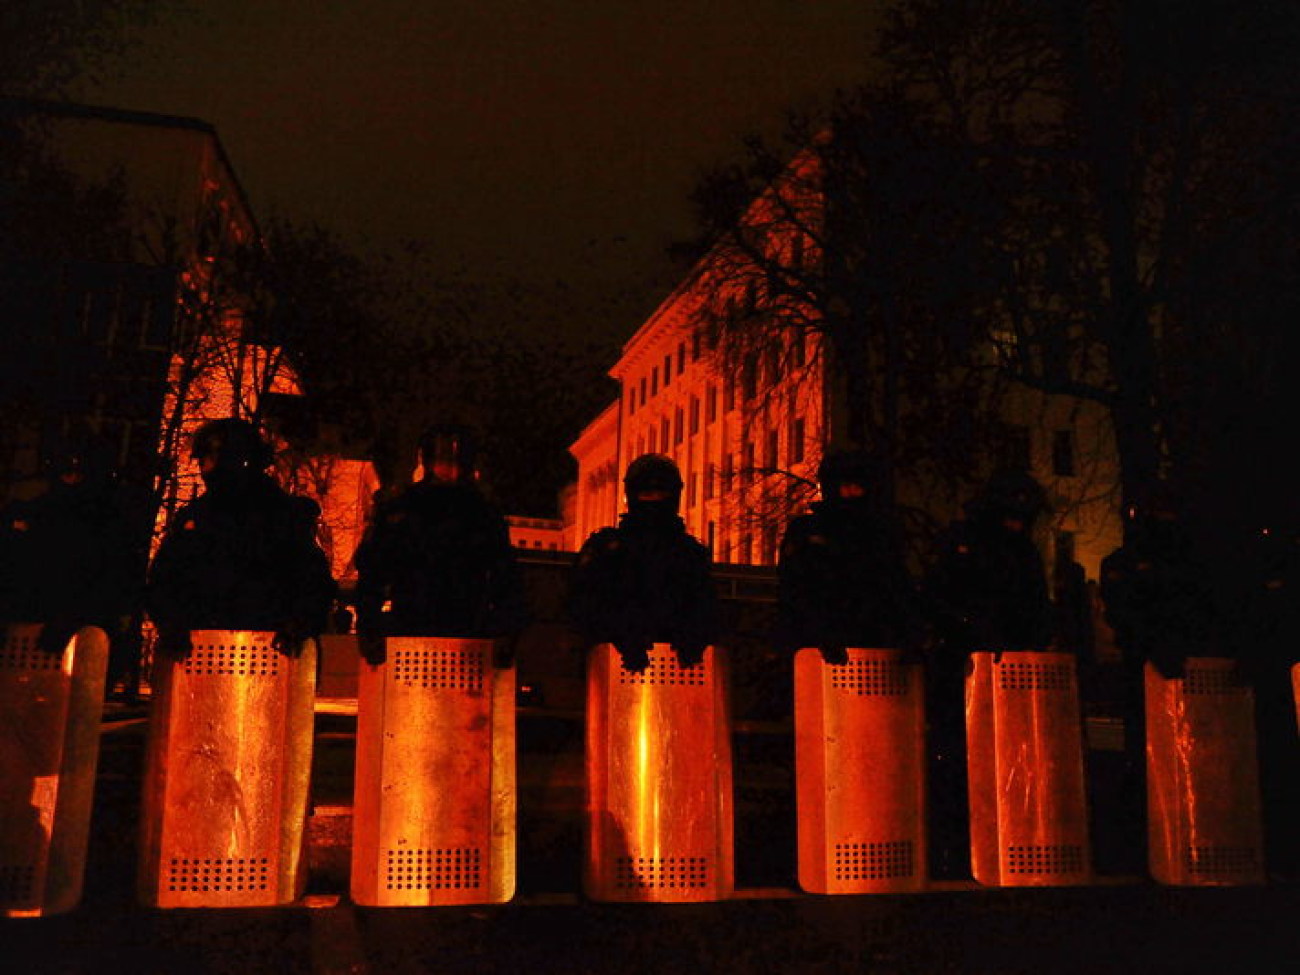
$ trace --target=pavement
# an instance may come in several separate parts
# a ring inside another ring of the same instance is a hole
[[[725,903],[690,905],[622,905],[590,903],[579,894],[582,723],[574,714],[523,709],[519,727],[519,877],[517,897],[506,905],[466,908],[366,909],[346,898],[354,719],[346,703],[318,707],[307,894],[292,905],[276,909],[162,910],[139,907],[133,893],[146,708],[111,704],[106,710],[83,902],[66,916],[0,921],[0,972],[39,975],[130,972],[139,975],[409,973],[832,973],[845,972],[992,973],[1147,973],[1292,972],[1300,970],[1300,884],[1228,888],[1164,888],[1138,877],[1103,872],[1090,887],[1046,889],[987,889],[968,882],[941,883],[921,894],[832,897],[806,895],[795,890],[789,738],[780,724],[756,725],[737,735],[737,893]]]

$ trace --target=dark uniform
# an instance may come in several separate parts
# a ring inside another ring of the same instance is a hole
[[[1300,659],[1300,531],[1272,529],[1257,536],[1242,575],[1247,583],[1236,622],[1239,662],[1254,687],[1261,792],[1268,866],[1275,877],[1292,881],[1300,880],[1300,739],[1291,670]]]
[[[1046,506],[1042,488],[1027,474],[1010,471],[995,473],[980,496],[969,506],[967,519],[954,523],[938,542],[937,553],[923,589],[933,620],[937,639],[927,659],[927,715],[931,738],[931,793],[933,862],[938,876],[969,877],[969,839],[965,736],[965,678],[970,652],[1044,651],[1051,641],[1053,615],[1043,563],[1031,535],[1034,522]]]
[[[91,442],[63,445],[50,460],[50,489],[34,499],[9,505],[0,518],[0,621],[45,623],[39,645],[52,654],[60,654],[77,629],[87,625],[99,627],[110,637],[110,689],[115,679],[126,676],[138,654],[138,629],[150,530],[148,498],[115,480],[103,451]]]
[[[366,656],[373,664],[383,661],[383,637],[399,635],[453,637],[475,639],[516,637],[526,621],[523,591],[505,520],[472,484],[472,469],[463,453],[444,475],[436,459],[440,441],[448,437],[463,436],[450,428],[436,428],[424,436],[421,449],[426,477],[394,498],[379,505],[355,558],[358,574],[356,597],[358,630]],[[507,665],[510,653],[498,654],[498,664]]]
[[[1225,652],[1212,635],[1215,622],[1213,593],[1204,564],[1196,556],[1171,494],[1165,486],[1156,486],[1125,508],[1125,543],[1101,562],[1100,592],[1107,624],[1111,627],[1122,656],[1124,684],[1122,701],[1125,743],[1125,769],[1122,790],[1120,837],[1133,870],[1146,870],[1146,790],[1145,665],[1149,660],[1165,678],[1181,678],[1187,656],[1221,655]]]
[[[837,664],[847,661],[846,647],[915,648],[920,642],[923,630],[914,586],[905,566],[901,535],[894,520],[869,495],[878,488],[878,477],[867,455],[855,452],[829,455],[819,471],[823,500],[813,505],[813,513],[793,519],[782,541],[778,570],[779,588],[778,642],[790,650],[817,646],[828,663]]]
[[[649,454],[633,460],[624,479],[629,511],[621,517],[618,527],[600,529],[589,538],[579,552],[572,581],[571,610],[577,626],[590,644],[613,643],[628,670],[641,671],[648,665],[648,652],[653,642],[671,643],[684,667],[699,663],[707,646],[716,641],[717,616],[708,549],[686,532],[684,523],[677,513],[682,482],[675,464],[666,456]]]
[[[274,631],[278,650],[296,654],[304,640],[323,631],[336,589],[325,554],[315,540],[320,507],[312,500],[287,494],[264,472],[271,462],[270,451],[251,425],[239,420],[217,420],[196,432],[194,454],[204,466],[205,493],[176,513],[151,567],[147,609],[159,632],[159,649],[165,654],[182,657],[190,651],[189,631],[197,629],[261,630]]]

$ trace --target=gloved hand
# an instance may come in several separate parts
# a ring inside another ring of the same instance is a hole
[[[305,642],[310,635],[308,627],[302,625],[300,621],[292,620],[284,623],[277,629],[273,637],[272,648],[289,658],[297,658],[301,656]]]
[[[155,650],[157,655],[170,659],[179,661],[188,658],[193,649],[189,631],[185,629],[159,627]]]
[[[75,620],[68,618],[55,618],[44,624],[39,635],[37,642],[39,649],[52,656],[60,656],[80,628],[79,624]]]
[[[387,662],[385,637],[381,634],[372,632],[359,632],[358,637],[358,648],[363,659],[372,666],[378,666]]]
[[[674,648],[680,665],[685,668],[691,668],[701,663],[706,649],[706,645],[698,644],[685,645],[677,644]]]
[[[848,657],[847,650],[844,646],[830,645],[819,647],[819,651],[825,663],[831,665],[842,665],[848,663]]]
[[[499,637],[494,640],[492,659],[493,667],[500,669],[507,669],[513,666],[517,658],[518,635],[513,634],[507,636]]]
[[[641,673],[649,667],[650,663],[649,652],[650,644],[635,641],[624,640],[615,643],[615,647],[622,659],[622,665],[625,670],[634,673]]]

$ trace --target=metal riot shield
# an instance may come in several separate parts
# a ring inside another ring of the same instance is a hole
[[[43,916],[73,909],[81,898],[98,753],[109,640],[101,629],[90,627],[79,630],[60,655],[47,654],[37,646],[42,624],[16,624],[5,627],[0,652],[0,913],[4,916]]]
[[[192,632],[193,652],[184,661],[162,660],[155,662],[144,799],[139,883],[142,902],[157,907],[256,907],[286,904],[298,897],[306,880],[302,850],[312,750],[317,647],[307,640],[299,657],[289,658],[274,650],[270,632],[206,630]]]
[[[387,662],[377,666],[360,664],[351,882],[351,899],[362,906],[429,906],[507,902],[514,893],[516,859],[515,670],[494,668],[492,640],[411,637],[387,639]]]
[[[967,754],[973,877],[979,882],[991,886],[1071,885],[1089,882],[1091,861],[1083,761],[1082,730],[1075,659],[1071,654],[1054,652],[971,653],[972,666],[966,681]]]
[[[725,658],[718,647],[707,648],[702,663],[683,669],[669,644],[653,644],[649,667],[637,674],[624,670],[615,648],[606,644],[594,648],[588,668],[586,731],[587,808],[584,889],[589,898],[600,901],[685,902],[727,899],[734,887],[732,768],[729,717],[726,702]]]
[[[1169,885],[1233,885],[1265,882],[1252,690],[1238,679],[1233,661],[1221,658],[1188,658],[1182,679],[1165,679],[1149,662],[1145,669],[1145,689],[1149,866],[1154,880]]]
[[[845,665],[827,665],[818,650],[804,647],[795,655],[794,703],[798,830],[799,884],[805,891],[822,894],[907,892],[922,889],[926,879],[925,796],[925,730],[923,686],[919,664],[904,663],[898,650],[850,648]]]

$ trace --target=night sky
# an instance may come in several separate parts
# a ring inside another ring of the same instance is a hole
[[[881,5],[850,0],[715,0],[709,3],[480,0],[432,4],[426,0],[223,0],[217,12],[165,12],[157,25],[142,31],[118,78],[76,86],[74,96],[89,103],[202,118],[215,125],[258,214],[319,222],[359,246],[391,247],[405,238],[426,241],[436,257],[478,279],[516,281],[545,290],[559,281],[603,312],[569,323],[576,333],[627,339],[674,281],[664,247],[694,231],[686,196],[704,168],[737,155],[742,137],[754,131],[778,132],[785,111],[864,78]]]

